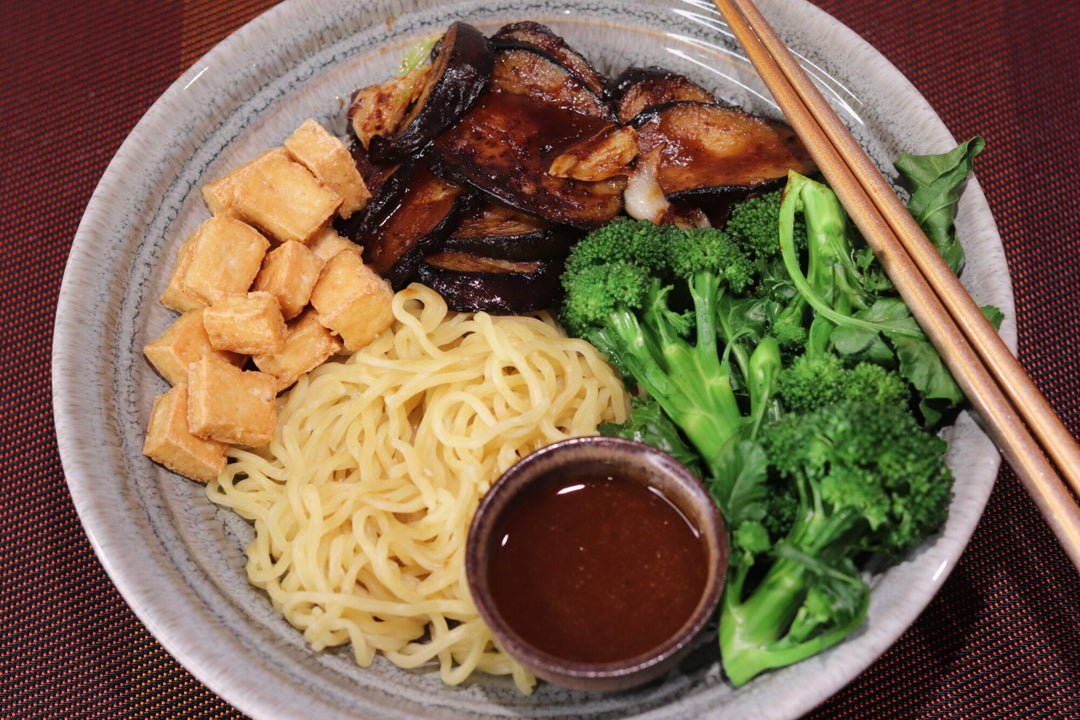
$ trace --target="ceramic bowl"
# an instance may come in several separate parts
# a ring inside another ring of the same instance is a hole
[[[125,600],[158,641],[197,679],[251,718],[343,720],[365,717],[428,720],[459,718],[654,718],[693,720],[717,716],[785,720],[803,715],[850,682],[889,647],[921,613],[959,559],[996,480],[1000,456],[972,417],[965,413],[950,431],[948,460],[957,478],[946,528],[901,563],[873,577],[868,619],[858,631],[828,652],[734,688],[722,677],[715,644],[706,638],[665,679],[619,693],[586,693],[544,683],[526,697],[505,678],[478,676],[462,686],[447,687],[430,667],[407,672],[379,658],[370,668],[357,667],[348,648],[315,653],[245,576],[245,550],[254,534],[246,520],[212,505],[202,488],[155,466],[140,453],[152,402],[167,386],[142,357],[141,347],[162,333],[174,318],[158,301],[183,240],[208,216],[200,185],[275,145],[311,116],[341,134],[352,90],[393,76],[407,47],[461,19],[492,33],[501,23],[528,19],[545,22],[611,76],[631,65],[663,65],[705,84],[724,100],[776,117],[779,110],[708,0],[590,0],[586,2],[459,0],[284,0],[199,59],[154,103],[119,149],[91,198],[73,243],[59,298],[53,342],[54,411],[60,455],[73,503],[100,562]],[[956,143],[941,119],[899,71],[857,35],[805,0],[760,0],[758,4],[877,162],[887,172],[900,152],[941,153]],[[980,305],[994,304],[1005,312],[1002,336],[1016,348],[1015,312],[1004,250],[978,181],[973,178],[967,185],[959,206],[958,234],[969,258],[962,280]]]

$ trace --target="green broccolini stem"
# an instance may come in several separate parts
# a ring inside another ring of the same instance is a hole
[[[794,240],[795,213],[802,209],[806,222],[808,238],[825,229],[842,232],[844,226],[836,223],[837,213],[843,213],[842,207],[830,189],[814,190],[824,187],[793,171],[789,176],[787,188],[780,208],[779,221],[781,252],[785,267],[798,292],[819,315],[838,325],[843,325],[914,338],[924,337],[920,331],[893,327],[855,317],[845,312],[839,311],[812,286],[801,267]],[[833,298],[835,302],[848,310],[852,305],[850,299]]]
[[[812,656],[840,642],[865,620],[866,602],[844,622],[806,639],[790,637],[787,632],[803,603],[808,587],[814,576],[809,567],[795,559],[780,557],[774,563],[750,597],[740,603],[732,593],[724,592],[719,629],[723,669],[734,686],[741,686],[763,671],[787,666]]]

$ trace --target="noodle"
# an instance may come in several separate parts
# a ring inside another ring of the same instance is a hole
[[[367,667],[379,652],[404,669],[436,662],[446,684],[461,684],[474,670],[511,675],[520,689],[530,692],[535,680],[499,648],[469,599],[465,578],[464,553],[469,523],[482,495],[505,469],[532,451],[567,437],[595,434],[600,422],[626,420],[627,406],[621,382],[599,353],[585,341],[564,337],[548,314],[526,317],[451,313],[438,293],[415,284],[394,296],[395,325],[345,361],[325,364],[302,379],[279,400],[279,420],[273,441],[262,450],[230,449],[232,461],[206,491],[212,500],[253,522],[256,537],[248,549],[247,572],[251,583],[267,592],[273,604],[315,650],[351,643],[356,662]]]

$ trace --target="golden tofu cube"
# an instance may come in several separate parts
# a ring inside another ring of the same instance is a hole
[[[231,444],[253,447],[264,445],[273,437],[277,414],[276,400],[277,382],[272,376],[256,371],[245,371],[211,356],[205,356],[189,366],[187,423],[191,433],[199,437]]]
[[[342,204],[342,197],[317,179],[309,170],[293,159],[285,148],[279,147],[267,151],[224,176],[205,185],[202,190],[204,199],[214,215],[234,215],[254,225],[279,242],[291,240],[305,242],[328,223]]]
[[[182,313],[205,306],[205,301],[187,291],[183,286],[183,281],[191,262],[193,246],[198,235],[198,229],[185,240],[178,252],[168,286],[161,296],[160,301],[165,307]]]
[[[203,321],[204,307],[181,314],[165,331],[162,335],[144,346],[144,354],[157,371],[173,386],[186,381],[189,364],[207,354],[216,354],[223,360],[235,365],[242,364],[243,358],[230,352],[221,352],[212,346]]]
[[[302,164],[318,179],[342,197],[342,202],[337,212],[343,218],[348,218],[355,212],[365,207],[371,195],[348,149],[342,141],[330,133],[314,119],[308,119],[288,138],[284,141],[284,145],[294,159]]]
[[[363,248],[338,233],[332,226],[328,227],[319,232],[307,243],[307,247],[318,257],[325,262],[329,260],[338,253],[344,250],[353,250],[361,253]]]
[[[186,383],[180,383],[155,399],[143,448],[144,455],[177,473],[194,480],[208,482],[218,475],[226,463],[225,450],[227,446],[223,443],[197,437],[189,431],[187,418],[188,412],[188,393]]]
[[[268,252],[253,286],[254,291],[269,293],[277,299],[283,319],[289,320],[299,315],[308,304],[311,292],[325,262],[306,246],[296,241],[289,241]]]
[[[354,352],[365,346],[392,323],[393,317],[392,309],[393,291],[390,284],[364,263],[360,253],[354,250],[341,251],[327,262],[311,295],[311,304],[318,312],[320,322],[341,337],[347,350]]]
[[[309,308],[291,323],[282,351],[272,355],[256,355],[252,359],[260,371],[277,378],[279,392],[291,386],[302,376],[319,366],[342,349],[342,341],[318,321],[317,311]]]
[[[216,350],[251,355],[277,352],[283,347],[286,331],[286,325],[277,299],[271,292],[254,292],[225,294],[204,310],[203,321],[210,344]]]
[[[185,254],[182,273],[178,280],[179,286],[186,297],[195,298],[202,305],[209,305],[225,294],[246,292],[256,277],[270,244],[268,240],[254,228],[238,219],[226,216],[214,216],[202,223],[190,240],[191,244]]]

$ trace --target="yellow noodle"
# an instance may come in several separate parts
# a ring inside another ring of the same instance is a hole
[[[626,419],[626,397],[618,377],[589,343],[564,337],[551,316],[509,317],[452,313],[435,292],[416,284],[394,296],[395,326],[345,361],[328,363],[304,378],[279,400],[279,423],[272,443],[257,451],[231,449],[231,463],[206,490],[213,501],[252,521],[256,536],[248,549],[247,575],[315,650],[350,644],[357,664],[368,666],[378,652],[403,668],[436,667],[447,684],[459,684],[476,671],[511,676],[518,688],[529,692],[535,680],[503,651],[480,620],[467,591],[463,558],[468,526],[483,493],[516,460],[541,447],[567,437],[594,434],[599,423]]]

